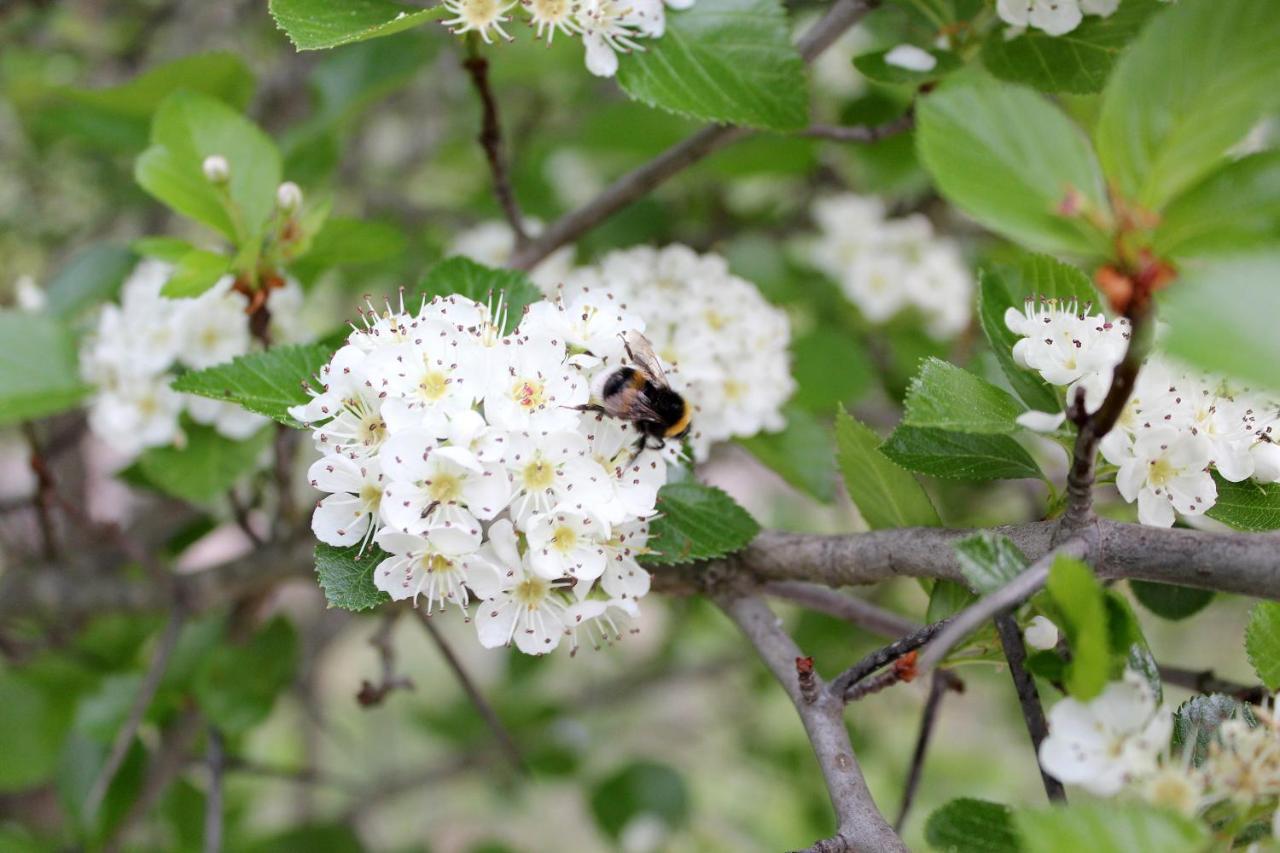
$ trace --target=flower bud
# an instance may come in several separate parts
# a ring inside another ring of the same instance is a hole
[[[1027,645],[1036,650],[1048,650],[1056,647],[1059,636],[1058,630],[1054,623],[1045,617],[1039,615],[1034,617],[1025,629],[1024,636]]]
[[[225,184],[229,179],[229,164],[225,157],[218,155],[210,155],[204,159],[202,166],[203,173],[207,180],[215,184]]]
[[[295,182],[284,182],[279,185],[276,196],[278,209],[287,214],[295,212],[301,205],[303,198],[302,192]]]

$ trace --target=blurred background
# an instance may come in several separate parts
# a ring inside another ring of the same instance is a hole
[[[537,658],[480,649],[454,615],[433,622],[516,740],[522,768],[500,749],[416,613],[359,615],[327,609],[317,585],[305,577],[282,586],[261,606],[274,622],[242,656],[227,656],[226,700],[244,705],[245,726],[227,737],[226,849],[502,851],[581,850],[774,850],[832,833],[833,817],[814,759],[791,705],[726,618],[704,601],[654,595],[645,600],[640,633],[604,650]],[[295,269],[308,295],[304,321],[316,337],[343,326],[367,293],[376,299],[414,281],[474,228],[499,217],[477,133],[481,113],[461,64],[461,42],[434,26],[329,52],[297,54],[259,2],[9,1],[0,7],[0,302],[19,308],[87,268],[122,277],[134,261],[127,246],[142,235],[189,236],[192,225],[172,217],[133,183],[132,161],[146,145],[150,113],[123,110],[106,92],[193,56],[220,52],[228,89],[283,149],[286,175],[309,195],[332,193],[335,213],[368,221],[364,255],[338,269]],[[862,147],[761,133],[693,168],[591,231],[574,251],[583,264],[616,247],[677,242],[718,253],[791,317],[796,390],[784,434],[719,447],[699,475],[731,492],[766,527],[839,533],[863,528],[833,474],[828,423],[838,403],[881,430],[897,422],[896,402],[920,358],[936,354],[983,367],[975,326],[938,340],[911,308],[873,321],[812,263],[813,201],[839,191],[881,196],[892,216],[920,213],[961,248],[968,268],[1002,261],[1006,249],[948,211],[931,189],[908,133]],[[186,623],[160,694],[99,814],[86,817],[80,807],[138,687],[164,617],[80,612],[4,622],[0,633],[0,851],[112,847],[167,850],[200,849],[208,778],[200,760],[185,761],[154,791],[145,760],[185,703],[184,673],[218,650],[229,614],[217,611]],[[585,74],[577,42],[522,39],[488,53],[523,210],[545,223],[589,199],[609,181],[697,129],[696,123],[625,100],[612,82]],[[991,662],[958,667],[965,692],[947,694],[904,837],[923,850],[922,823],[933,807],[961,795],[1015,803],[1040,801],[1038,774],[1007,672]],[[250,550],[227,505],[193,507],[119,482],[117,463],[72,414],[54,420],[41,440],[68,450],[54,461],[59,479],[82,494],[94,519],[182,532],[164,544],[190,572]],[[901,114],[912,91],[865,81],[851,65],[853,55],[933,31],[923,3],[887,3],[811,69],[817,121],[876,124]],[[885,814],[896,816],[928,686],[910,683],[861,700],[847,714],[861,765]],[[1247,611],[1223,596],[1188,623],[1161,622],[1138,610],[1157,658],[1248,679],[1239,638]],[[0,431],[0,573],[40,560],[36,481],[20,431]],[[995,487],[929,486],[946,524],[957,526],[1027,521],[1045,513],[1044,487],[1013,483]],[[833,674],[883,641],[836,619],[778,604],[801,647]],[[922,621],[929,600],[918,584],[902,580],[863,593],[882,606]],[[394,647],[394,673],[412,683],[371,706],[356,700],[364,681],[379,683],[384,662],[372,639]],[[824,3],[789,3],[797,31],[816,19]],[[1037,448],[1047,472],[1063,470],[1060,450]],[[1066,96],[1066,106],[1087,119],[1094,101]],[[1233,637],[1221,648],[1190,637]]]

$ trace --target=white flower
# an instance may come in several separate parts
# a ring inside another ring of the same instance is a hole
[[[467,580],[472,589],[483,601],[478,607],[476,621],[478,637],[483,647],[492,648],[514,644],[527,654],[545,654],[556,648],[565,632],[565,615],[569,607],[559,591],[565,584],[549,580],[533,572],[519,553],[511,523],[500,519],[489,530],[493,568],[479,568]]]
[[[277,189],[276,196],[277,207],[286,214],[293,213],[301,207],[303,200],[302,190],[295,182],[287,181],[280,184]]]
[[[1166,527],[1173,525],[1176,511],[1191,516],[1203,514],[1216,500],[1216,486],[1207,469],[1210,462],[1210,446],[1205,437],[1167,427],[1157,427],[1140,433],[1128,449],[1127,455],[1118,460],[1117,487],[1127,502],[1137,500],[1139,521],[1144,524]]]
[[[655,14],[661,14],[661,0],[581,0],[575,15],[575,23],[586,49],[585,62],[587,69],[596,76],[609,77],[615,75],[618,65],[617,53],[644,49],[636,40],[653,32]]]
[[[588,447],[585,438],[578,432],[561,431],[542,433],[514,433],[510,435],[505,463],[511,472],[514,496],[510,505],[512,516],[522,526],[535,514],[550,512],[561,505],[576,509],[588,509],[598,506],[608,499],[611,493],[608,473],[587,454]]]
[[[152,378],[139,377],[126,379],[112,388],[97,395],[90,406],[89,424],[95,434],[123,455],[132,457],[146,448],[167,445],[173,442],[179,434],[178,420],[182,409],[182,395],[169,389],[169,377],[161,376]]]
[[[1052,299],[1027,299],[1022,312],[1012,307],[1006,311],[1005,322],[1009,329],[1023,338],[1013,346],[1012,357],[1021,366],[1036,370],[1050,384],[1067,386],[1067,401],[1074,401],[1078,389],[1084,389],[1086,411],[1095,411],[1105,397],[1115,368],[1125,353],[1130,333],[1128,321],[1123,317],[1112,323],[1102,315],[1089,315],[1089,306],[1080,307],[1076,302],[1062,302]]]
[[[234,357],[248,352],[252,339],[245,313],[247,301],[243,295],[230,290],[233,280],[227,275],[207,291],[184,306],[177,355],[182,364],[197,370],[230,361]]]
[[[220,155],[209,155],[202,161],[202,171],[207,181],[216,184],[223,184],[229,180],[229,164],[226,158]]]
[[[587,639],[597,650],[603,645],[622,640],[623,631],[618,623],[629,624],[640,613],[634,601],[619,599],[588,599],[569,606],[563,615],[572,655],[576,654],[580,643],[578,633],[582,629],[587,635]]]
[[[535,38],[542,38],[545,32],[548,44],[552,42],[557,29],[570,37],[575,31],[573,15],[576,0],[523,0],[522,5],[528,14],[530,23],[535,29]]]
[[[657,450],[648,449],[636,455],[634,450],[637,433],[630,424],[596,414],[584,414],[579,431],[586,431],[589,446],[588,453],[606,474],[613,474],[606,479],[612,491],[609,499],[592,508],[599,517],[610,522],[621,522],[627,519],[647,517],[655,513],[657,494],[666,479],[666,462]]]
[[[347,546],[366,542],[377,532],[384,489],[383,475],[376,460],[355,460],[336,454],[318,459],[308,470],[308,479],[312,487],[331,494],[319,502],[312,518],[312,528],[318,540],[334,546]]]
[[[505,369],[497,371],[490,379],[484,393],[485,415],[490,424],[508,429],[560,430],[574,428],[579,416],[573,408],[589,402],[589,386],[582,376],[565,359],[565,342],[538,335],[517,338],[502,350]]]
[[[429,530],[423,535],[407,534],[385,527],[377,536],[377,542],[390,556],[380,562],[373,572],[375,586],[396,600],[413,599],[416,605],[419,596],[425,597],[427,614],[450,603],[466,612],[469,600],[467,585],[473,574],[491,575],[497,570],[478,549],[480,542],[479,535],[465,540],[454,535],[439,538],[437,530]]]
[[[607,558],[607,565],[601,580],[601,588],[610,598],[625,599],[639,599],[649,592],[651,580],[649,573],[636,562],[636,556],[647,552],[648,523],[641,521],[613,526],[610,538],[603,543]]]
[[[505,41],[513,41],[512,37],[501,26],[511,19],[505,13],[515,5],[516,0],[446,0],[442,0],[441,6],[454,17],[441,21],[452,33],[460,35],[469,32],[477,32],[486,44],[492,44],[491,31],[495,32]]]
[[[1063,783],[1080,785],[1092,793],[1102,796],[1113,796],[1128,782],[1155,772],[1157,757],[1167,745],[1172,726],[1172,717],[1162,708],[1158,708],[1152,690],[1138,674],[1127,671],[1123,680],[1108,684],[1100,695],[1086,703],[1068,697],[1053,707],[1049,714],[1049,735],[1040,745],[1039,760],[1045,771]]]
[[[249,411],[234,403],[194,395],[186,394],[183,398],[184,408],[193,421],[204,425],[211,426],[221,435],[236,440],[245,440],[252,436],[269,423],[269,419]]]
[[[1056,647],[1059,637],[1059,632],[1056,625],[1046,617],[1038,615],[1033,618],[1024,631],[1024,635],[1027,645],[1034,649],[1041,650],[1049,650]]]
[[[928,72],[937,66],[937,60],[933,55],[918,47],[908,44],[899,44],[887,52],[884,57],[884,62],[888,65],[897,67],[916,72]]]
[[[410,533],[418,533],[428,528],[458,529],[461,535],[479,534],[479,521],[492,519],[506,507],[512,492],[507,471],[500,465],[479,463],[469,450],[440,446],[437,437],[426,429],[412,428],[396,432],[385,442],[378,455],[387,478],[383,516],[398,528]]]
[[[1076,28],[1082,20],[1082,13],[1079,0],[997,0],[997,13],[1002,20],[1016,27],[1033,26],[1053,36],[1062,35]]]
[[[24,313],[40,313],[45,309],[47,302],[45,290],[38,285],[33,277],[29,275],[20,275],[15,282],[14,287],[15,300],[17,308]]]
[[[580,581],[594,581],[603,574],[607,558],[602,543],[608,536],[608,525],[593,516],[589,512],[556,510],[552,512],[533,516],[527,527],[530,568],[542,577],[552,580],[567,577]],[[580,584],[584,591],[588,585]]]

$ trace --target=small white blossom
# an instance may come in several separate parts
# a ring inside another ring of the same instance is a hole
[[[1056,647],[1059,637],[1058,627],[1046,617],[1037,614],[1030,622],[1024,631],[1024,635],[1027,645],[1034,649],[1041,650],[1050,650]]]
[[[513,41],[512,37],[501,27],[511,19],[506,13],[516,4],[516,0],[450,0],[442,0],[441,7],[454,16],[441,22],[455,34],[461,35],[470,32],[476,32],[487,45],[492,43],[492,34],[496,33],[502,40]]]
[[[1127,501],[1138,501],[1138,519],[1144,524],[1166,527],[1173,525],[1176,511],[1191,516],[1203,514],[1216,500],[1216,486],[1208,470],[1210,462],[1210,446],[1207,440],[1190,432],[1163,427],[1142,432],[1128,449],[1128,453],[1117,461],[1116,487]]]
[[[302,190],[295,182],[287,181],[280,184],[277,189],[276,196],[277,207],[286,214],[295,212],[301,207],[303,200]]]
[[[937,60],[933,55],[918,47],[908,44],[900,44],[888,51],[884,57],[884,62],[888,65],[916,72],[928,72],[937,66]]]
[[[657,29],[660,35],[662,7],[660,0],[580,0],[575,16],[575,26],[581,36],[585,49],[585,63],[588,70],[596,76],[610,77],[615,74],[618,66],[617,54],[644,49],[637,39],[650,35]]]
[[[223,184],[230,179],[230,167],[226,158],[220,155],[209,155],[202,161],[202,170],[205,177],[210,183]]]

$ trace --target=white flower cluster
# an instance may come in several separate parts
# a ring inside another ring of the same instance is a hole
[[[895,219],[886,218],[885,207],[879,198],[843,194],[817,200],[811,213],[822,234],[810,246],[811,263],[834,279],[867,319],[879,325],[911,307],[924,316],[929,333],[938,339],[950,338],[968,326],[974,289],[972,276],[954,242],[936,235],[928,219],[917,214]]]
[[[755,286],[731,273],[724,258],[714,254],[701,255],[680,244],[657,249],[642,246],[608,253],[596,266],[577,269],[565,279],[561,297],[571,302],[591,292],[606,292],[611,301],[645,321],[645,334],[668,370],[667,380],[696,408],[689,440],[696,461],[705,460],[713,443],[784,428],[786,421],[780,409],[795,391],[788,355],[790,329],[786,314],[766,301]]]
[[[124,283],[119,304],[106,304],[80,355],[80,370],[85,380],[96,388],[89,409],[89,425],[95,434],[124,457],[131,458],[146,449],[182,441],[180,417],[184,411],[195,422],[213,426],[220,434],[233,439],[247,439],[269,421],[234,404],[177,392],[169,387],[179,368],[200,370],[248,353],[253,344],[246,312],[249,302],[243,294],[232,289],[234,279],[228,275],[195,299],[168,299],[160,292],[173,273],[172,265],[156,260],[143,260]],[[304,294],[295,282],[287,281],[283,287],[272,290],[269,297],[274,341],[301,341],[305,332],[298,326]]]
[[[313,427],[315,444],[324,456],[310,468],[311,485],[330,494],[319,502],[311,525],[319,540],[338,547],[377,543],[388,555],[373,570],[374,583],[394,599],[424,599],[428,614],[452,604],[466,613],[475,599],[479,641],[487,648],[512,644],[530,655],[553,651],[565,637],[576,650],[579,630],[617,636],[617,622],[637,615],[636,601],[649,590],[649,576],[635,558],[645,552],[649,524],[668,468],[657,450],[634,451],[637,433],[629,423],[577,410],[625,359],[624,333],[644,326],[607,298],[584,293],[566,303],[543,301],[530,306],[513,333],[502,334],[506,313],[458,296],[437,298],[411,314],[402,308],[372,311],[323,369],[309,403],[290,412]]]
[[[505,221],[491,220],[478,224],[455,235],[448,249],[447,255],[465,257],[490,267],[499,268],[506,266],[512,255],[516,241],[514,232]],[[552,288],[563,280],[573,267],[573,247],[564,246],[551,253],[528,272],[530,279],[545,290]],[[536,237],[542,230],[542,223],[536,220],[525,220],[525,232]]]
[[[527,16],[527,24],[535,29],[535,38],[546,37],[549,45],[558,30],[568,37],[581,37],[585,50],[585,65],[596,76],[613,77],[618,67],[617,53],[643,49],[640,40],[661,37],[665,30],[666,7],[685,9],[691,7],[696,0],[519,0]],[[491,43],[494,34],[508,41],[513,40],[503,27],[511,21],[511,12],[518,0],[442,0],[442,6],[452,17],[442,22],[455,34],[475,32],[487,43]]]
[[[1280,792],[1280,730],[1273,714],[1251,706],[1249,721],[1241,713],[1223,722],[1207,739],[1195,730],[1177,753],[1170,742],[1174,719],[1168,707],[1158,707],[1153,692],[1141,676],[1129,670],[1122,681],[1109,684],[1099,696],[1086,703],[1067,697],[1049,712],[1049,736],[1040,744],[1039,759],[1044,770],[1066,784],[1077,784],[1098,796],[1130,795],[1189,816],[1202,816],[1212,807],[1217,814],[1215,823],[1227,823],[1223,809],[1257,817],[1258,809],[1273,810]],[[1193,754],[1197,739],[1205,742],[1203,760],[1197,764]],[[1273,827],[1280,826],[1280,812],[1272,818]]]
[[[1200,516],[1214,505],[1218,493],[1210,468],[1227,481],[1239,482],[1251,477],[1263,483],[1280,482],[1280,448],[1273,441],[1280,418],[1280,401],[1223,380],[1185,369],[1156,354],[1144,363],[1133,391],[1115,427],[1101,442],[1103,457],[1118,468],[1115,484],[1127,502],[1137,501],[1139,521],[1153,526],[1171,526],[1176,514]],[[1005,324],[1023,338],[1014,345],[1013,355],[1018,364],[1038,371],[1049,384],[1067,387],[1066,400],[1073,400],[1077,388],[1084,388],[1086,411],[1096,410],[1104,398],[1116,366],[1123,358],[1130,332],[1127,320],[1107,321],[1103,314],[1090,314],[1090,307],[1050,300],[1028,300],[1024,312],[1008,309]],[[1064,421],[1065,414],[1028,412],[1018,420],[1032,429],[1053,430]]]
[[[1009,37],[1017,36],[1029,26],[1039,29],[1052,36],[1064,35],[1079,26],[1085,14],[1108,18],[1118,7],[1121,0],[997,0],[997,12],[1000,18],[1012,27]]]

